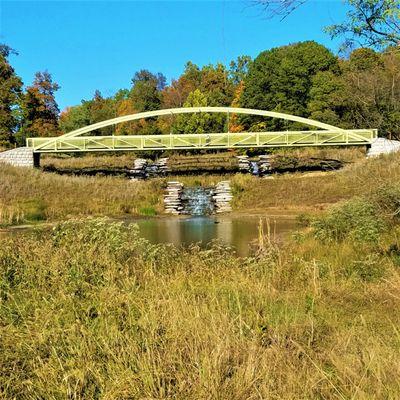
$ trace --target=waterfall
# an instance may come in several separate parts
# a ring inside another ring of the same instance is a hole
[[[254,161],[251,161],[250,164],[250,170],[253,175],[258,176],[259,174],[259,170],[258,163]]]
[[[183,214],[196,215],[208,215],[214,213],[214,203],[212,199],[213,191],[211,188],[197,187],[189,187],[183,189],[182,197],[183,209]]]

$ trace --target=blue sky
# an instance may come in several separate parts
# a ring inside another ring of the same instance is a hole
[[[324,26],[344,20],[346,9],[340,0],[328,1],[310,1],[282,22],[278,19],[267,19],[252,4],[252,0],[188,1],[56,1],[10,1],[0,0],[0,42],[6,43],[18,51],[19,55],[10,58],[12,64],[26,85],[30,84],[36,71],[48,70],[61,87],[56,96],[60,109],[77,104],[83,99],[90,99],[97,88],[105,96],[112,95],[117,89],[130,87],[130,81],[135,71],[145,68],[155,72],[162,72],[169,80],[181,75],[185,63],[189,60],[201,66],[206,64],[220,62],[227,64],[239,55],[247,54],[254,57],[263,50],[297,41],[315,40],[336,51],[339,45],[338,41],[332,41],[322,30]]]

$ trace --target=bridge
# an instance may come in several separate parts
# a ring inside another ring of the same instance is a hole
[[[104,152],[111,151],[185,150],[214,149],[259,148],[315,146],[338,146],[361,145],[369,146],[377,139],[377,129],[343,129],[317,121],[288,114],[263,110],[227,107],[189,107],[158,110],[128,115],[107,120],[80,128],[58,137],[34,138],[28,138],[26,142],[27,146],[6,151],[0,153],[0,161],[17,166],[40,166],[40,153]],[[97,134],[99,129],[127,122],[149,118],[187,114],[192,113],[226,113],[229,121],[230,114],[242,114],[281,119],[306,125],[309,130],[285,131],[273,132],[269,131],[259,132],[224,132],[193,134],[135,135],[116,135],[106,136]]]
[[[35,153],[51,153],[113,151],[127,151],[213,149],[258,148],[285,147],[314,146],[369,145],[376,139],[378,133],[376,129],[347,130],[317,121],[292,115],[262,110],[227,107],[190,107],[159,110],[128,115],[107,120],[78,129],[58,137],[46,138],[27,138],[27,146]],[[119,135],[103,136],[90,134],[100,129],[118,124],[142,119],[192,113],[226,113],[229,119],[229,114],[244,114],[275,118],[301,123],[315,129],[311,130],[270,132],[225,132],[194,134],[136,135]]]

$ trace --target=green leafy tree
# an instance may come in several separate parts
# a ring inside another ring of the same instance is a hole
[[[96,90],[92,99],[89,104],[90,124],[93,124],[117,117],[116,116],[115,103],[112,98],[104,98],[99,90]],[[114,131],[114,126],[109,126],[99,130],[98,133],[101,133],[103,135],[112,135]]]
[[[339,69],[337,59],[327,48],[313,41],[309,41],[276,48],[260,53],[251,65],[247,76],[244,82],[244,87],[240,102],[241,106],[248,108],[256,108],[287,113],[307,117],[309,113],[308,106],[310,99],[310,90],[313,84],[313,78],[320,71],[335,71]],[[265,129],[270,128],[279,130],[288,126],[281,120],[268,120],[245,116],[240,119],[246,127]]]
[[[399,0],[345,0],[344,2],[349,8],[345,21],[339,24],[335,24],[324,28],[332,37],[343,37],[345,40],[343,48],[352,47],[355,45],[363,47],[384,48],[388,46],[400,46],[400,4]],[[270,17],[278,16],[284,19],[300,6],[309,0],[256,0],[256,4],[261,7],[264,13]]]
[[[164,88],[166,83],[166,79],[164,75],[160,73],[154,74],[147,70],[137,71],[132,79],[132,86],[130,96],[133,102],[135,109],[139,112],[150,111],[159,109],[161,104],[161,92]]]
[[[2,43],[0,46],[0,147],[8,147],[15,142],[14,134],[17,128],[19,122],[16,109],[18,105],[21,94],[22,82],[11,65],[8,60],[9,55],[13,53],[16,54],[10,47]]]
[[[215,65],[205,65],[201,70],[201,79],[199,87],[200,90],[207,95],[209,105],[214,106],[229,106],[233,100],[235,88],[233,82],[229,78],[229,72],[223,64],[219,63]]]
[[[314,77],[308,107],[312,118],[346,128],[378,128],[380,136],[386,136],[390,138],[398,138],[400,133],[400,54],[391,51],[378,53],[370,49],[356,49],[350,55],[349,59],[340,61],[341,72],[337,74],[327,71],[319,73]]]
[[[212,119],[210,113],[193,113],[191,114],[183,114],[178,116],[174,125],[173,126],[173,132],[176,133],[189,134],[204,133],[209,132],[212,124]],[[209,105],[208,102],[207,96],[198,89],[197,89],[190,93],[185,103],[184,102],[184,107],[204,107]]]
[[[359,128],[377,128],[380,134],[391,138],[399,137],[400,131],[400,54],[395,52],[374,53],[371,49],[357,49],[351,55],[348,62],[343,63],[342,71],[342,78],[344,82],[346,91],[347,112],[344,118],[352,127]]]
[[[382,48],[393,45],[400,46],[400,4],[399,0],[346,0],[350,8],[347,14],[347,20],[341,23],[329,26],[324,30],[334,37],[345,37],[344,47],[351,47],[355,45],[362,46],[367,46],[375,48]]]
[[[82,104],[73,107],[69,107],[61,113],[59,121],[60,128],[63,133],[67,133],[77,129],[81,128],[90,124],[90,101],[82,101]]]
[[[323,71],[318,73],[313,77],[312,86],[310,90],[310,98],[308,104],[308,109],[310,118],[316,120],[345,128],[343,118],[346,111],[346,99],[345,84],[341,76],[330,71]]]
[[[137,71],[132,79],[132,87],[130,93],[131,107],[137,112],[141,112],[157,110],[161,108],[162,92],[166,84],[166,79],[164,75],[160,73],[154,74],[147,70]],[[133,123],[134,130],[142,134],[157,134],[161,133],[160,128],[156,119],[147,119]]]
[[[249,56],[243,55],[244,56],[239,56],[236,60],[232,60],[229,65],[229,76],[231,80],[234,85],[237,85],[242,82],[245,78],[248,72],[248,70],[252,61],[251,57]]]

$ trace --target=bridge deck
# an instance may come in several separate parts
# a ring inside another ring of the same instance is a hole
[[[187,134],[153,135],[99,136],[85,136],[50,138],[27,138],[27,146],[32,148],[35,153],[115,151],[175,150],[184,149],[223,149],[246,148],[288,147],[311,146],[365,145],[368,145],[377,138],[377,130],[329,130],[270,132],[213,133],[207,134]]]

